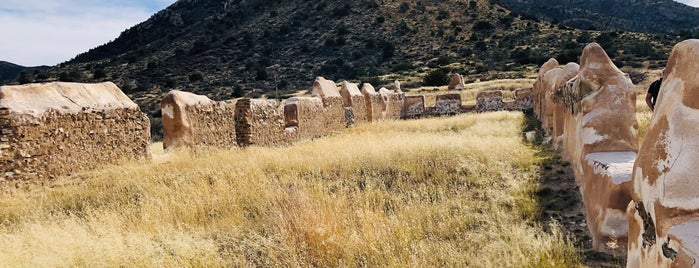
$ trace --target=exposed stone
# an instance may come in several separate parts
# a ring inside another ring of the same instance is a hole
[[[403,118],[415,118],[423,116],[425,113],[425,97],[422,95],[413,95],[411,96],[406,96],[404,102]]]
[[[327,111],[323,106],[323,101],[317,97],[292,97],[287,100],[284,108],[284,112],[287,123],[287,128],[296,127],[295,133],[298,140],[306,140],[318,138],[328,135],[334,130],[337,129],[336,122],[344,121],[344,109],[343,114],[333,120],[329,127],[329,123]],[[340,126],[344,129],[344,124]]]
[[[248,146],[252,145],[267,146],[286,145],[296,140],[296,129],[299,123],[293,118],[286,119],[284,107],[278,100],[258,99],[250,99],[246,98],[236,101],[235,123],[236,139],[238,146]]]
[[[503,101],[502,92],[498,90],[491,90],[489,91],[483,91],[478,93],[477,98],[476,111],[480,113],[484,112],[493,111],[499,111],[503,110],[503,105],[504,107]]]
[[[150,158],[150,123],[146,115],[113,83],[85,84],[56,82],[58,83],[33,84],[0,87],[0,120],[4,123],[0,137],[3,141],[0,151],[0,161],[3,173],[7,179],[25,179],[46,178],[65,175],[90,167],[115,163],[128,159],[143,159]]]
[[[324,110],[323,112],[324,116],[315,119],[322,121],[320,123],[326,127],[328,132],[336,131],[345,128],[347,125],[347,120],[345,120],[344,100],[337,87],[333,81],[327,80],[322,77],[317,77],[313,84],[311,92],[313,97],[317,97],[321,99],[323,104]]]
[[[163,147],[167,150],[180,147],[210,146],[214,147],[227,148],[232,147],[236,145],[235,112],[234,106],[224,102],[211,101],[208,97],[187,92],[172,90],[165,96],[161,102],[161,109],[163,128]]]
[[[450,94],[445,94],[437,95],[436,98],[435,108],[433,112],[436,115],[453,115],[461,113],[461,95],[457,93],[452,93]]]

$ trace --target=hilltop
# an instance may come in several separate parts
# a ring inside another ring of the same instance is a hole
[[[173,88],[204,95],[220,100],[244,96],[253,97],[284,98],[308,87],[317,75],[336,81],[369,82],[376,86],[387,85],[395,79],[400,79],[406,88],[445,85],[451,72],[463,74],[468,82],[508,78],[530,77],[543,62],[554,56],[561,62],[576,61],[584,45],[590,42],[599,42],[620,67],[643,68],[662,66],[672,45],[686,37],[667,34],[646,34],[617,31],[584,31],[544,21],[508,10],[505,5],[485,0],[422,1],[400,0],[393,1],[367,0],[349,2],[288,0],[282,1],[244,0],[239,1],[197,0],[182,0],[153,15],[150,19],[123,32],[117,39],[79,55],[70,61],[33,75],[28,80],[36,82],[55,80],[85,82],[113,81],[133,99],[153,118],[159,117],[159,103],[163,95]]]

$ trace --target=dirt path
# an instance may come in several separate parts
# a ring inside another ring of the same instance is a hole
[[[625,257],[619,257],[599,252],[592,250],[592,243],[583,212],[583,205],[581,195],[578,187],[575,182],[574,173],[573,169],[567,161],[562,160],[560,154],[542,146],[542,155],[544,159],[540,173],[540,186],[536,193],[542,208],[541,219],[542,223],[549,223],[556,220],[560,225],[565,233],[574,241],[576,246],[579,250],[584,264],[590,267],[626,267],[626,262]]]

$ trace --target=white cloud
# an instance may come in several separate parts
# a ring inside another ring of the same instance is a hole
[[[26,66],[47,65],[54,65],[68,60],[85,51],[113,40],[123,31],[149,18],[152,14],[176,1],[174,0],[124,0],[120,1],[102,0],[4,0],[0,10],[0,36],[4,37],[0,45],[0,60],[7,61]]]
[[[699,7],[699,0],[676,0],[676,2],[684,3],[684,4],[695,7]]]

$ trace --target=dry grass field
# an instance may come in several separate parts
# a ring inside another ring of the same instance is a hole
[[[103,167],[41,185],[25,185],[17,189],[6,186],[0,199],[0,267],[216,267],[224,266],[345,267],[581,267],[579,251],[555,223],[545,226],[539,222],[540,206],[535,195],[541,159],[536,148],[522,141],[523,114],[513,112],[497,112],[485,114],[467,114],[451,117],[361,125],[328,137],[281,148],[250,148],[226,150],[201,149],[194,151],[158,152],[153,162]]]

